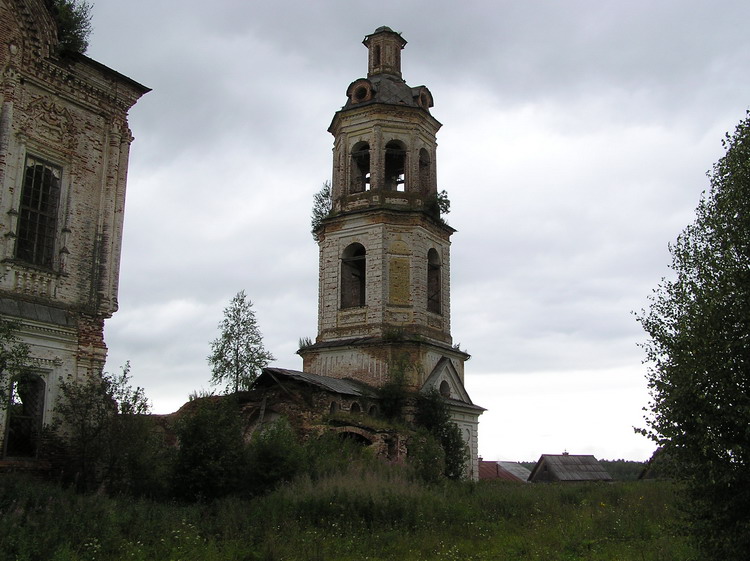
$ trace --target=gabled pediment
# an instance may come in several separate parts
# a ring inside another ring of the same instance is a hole
[[[421,389],[420,392],[426,392],[435,389],[445,397],[472,405],[473,404],[453,363],[449,358],[444,356],[438,362],[428,377]]]

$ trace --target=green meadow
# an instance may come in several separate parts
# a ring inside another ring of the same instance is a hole
[[[381,469],[355,465],[346,471],[314,480],[304,476],[255,498],[228,497],[204,503],[188,504],[92,494],[78,494],[56,485],[11,475],[0,476],[0,559],[13,561],[154,560],[164,561],[385,560],[504,560],[678,561],[698,558],[683,530],[680,513],[681,488],[667,481],[621,482],[606,484],[516,484],[504,482],[442,482],[431,486],[410,477],[406,470],[385,466]]]

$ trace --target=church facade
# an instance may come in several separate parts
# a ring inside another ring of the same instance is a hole
[[[305,372],[333,378],[352,379],[377,388],[395,380],[413,391],[438,390],[450,407],[453,420],[460,428],[469,452],[471,477],[478,476],[477,421],[483,409],[473,404],[464,386],[464,364],[470,355],[453,345],[450,327],[450,239],[455,230],[441,219],[436,166],[436,134],[442,125],[431,115],[433,96],[425,86],[410,87],[401,75],[401,52],[407,42],[389,27],[381,27],[362,41],[368,50],[368,74],[348,85],[346,104],[334,116],[328,131],[334,136],[331,212],[322,221],[316,235],[319,246],[318,334],[314,343],[299,350]]]
[[[31,371],[20,378],[3,377],[3,392],[11,398],[0,403],[0,458],[35,457],[40,428],[51,421],[61,381],[77,381],[100,375],[105,363],[104,321],[116,311],[126,180],[130,145],[133,140],[126,113],[149,88],[79,53],[61,52],[53,4],[44,0],[0,0],[0,317],[17,325],[19,338],[30,347]]]

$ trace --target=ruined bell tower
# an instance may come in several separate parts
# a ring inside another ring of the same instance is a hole
[[[306,371],[339,378],[355,378],[378,387],[392,378],[397,368],[412,388],[420,389],[441,359],[449,360],[461,380],[467,354],[453,347],[450,329],[450,238],[454,230],[439,217],[436,170],[436,134],[441,125],[430,113],[434,98],[425,86],[410,87],[401,76],[401,52],[407,42],[389,27],[380,27],[362,41],[368,50],[368,75],[349,84],[345,106],[335,114],[328,130],[334,136],[332,194],[332,213],[323,221],[318,233],[320,257],[318,335],[314,345],[300,350]]]
[[[346,90],[347,102],[334,116],[328,131],[334,136],[331,211],[316,231],[319,247],[319,290],[318,333],[315,343],[299,349],[304,371],[322,376],[353,379],[377,387],[393,381],[413,391],[438,390],[445,399],[469,449],[469,477],[477,477],[477,420],[483,409],[473,404],[464,387],[464,363],[470,356],[453,345],[450,327],[450,238],[455,231],[441,218],[436,173],[436,134],[442,125],[429,113],[434,101],[431,92],[424,86],[410,87],[401,76],[401,52],[407,43],[402,36],[385,26],[366,36],[363,43],[368,50],[368,77],[355,80]]]

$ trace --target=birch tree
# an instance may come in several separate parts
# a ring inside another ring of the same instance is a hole
[[[258,327],[251,301],[242,290],[235,295],[228,306],[224,310],[224,317],[219,326],[219,335],[211,344],[211,353],[207,359],[212,368],[211,385],[224,386],[225,393],[230,393],[248,389],[264,367],[275,358],[264,348],[261,334]]]

